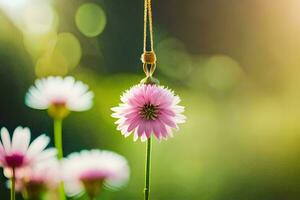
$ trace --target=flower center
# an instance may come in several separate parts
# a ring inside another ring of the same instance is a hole
[[[29,180],[31,181],[26,181],[23,183],[24,185],[23,191],[29,199],[41,199],[41,198],[46,191],[47,189],[46,184],[41,180]]]
[[[62,119],[66,117],[69,113],[70,112],[67,107],[66,104],[67,103],[63,100],[56,100],[54,101],[53,101],[48,110],[49,115],[55,118]]]
[[[140,113],[141,117],[147,120],[154,120],[158,118],[159,110],[158,106],[156,106],[152,104],[148,103],[150,104],[143,104],[145,105],[141,108]]]
[[[84,173],[80,176],[80,179],[85,189],[87,194],[92,198],[95,198],[100,192],[103,186],[103,183],[108,174],[108,173],[103,172],[96,170],[92,170]]]
[[[13,154],[5,156],[4,159],[5,160],[8,167],[13,168],[17,168],[22,167],[22,166],[24,163],[24,155],[19,153],[13,153]]]

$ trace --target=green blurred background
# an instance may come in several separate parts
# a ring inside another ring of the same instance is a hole
[[[179,133],[169,141],[155,142],[153,150],[153,172],[151,200],[295,200],[300,198],[300,68],[300,1],[249,0],[235,1],[213,0],[157,1],[153,0],[155,31],[155,45],[158,58],[158,67],[156,75],[162,83],[176,90],[186,108],[187,123],[182,126]],[[110,116],[110,108],[118,104],[120,94],[144,77],[139,57],[142,51],[143,17],[143,0],[0,0],[0,126],[7,126],[11,132],[18,125],[30,127],[35,137],[43,132],[52,137],[52,123],[46,113],[28,108],[24,104],[24,96],[28,88],[36,78],[51,75],[72,75],[88,84],[95,93],[94,107],[88,112],[71,114],[64,122],[64,147],[66,154],[83,149],[99,148],[113,150],[127,157],[131,167],[131,179],[126,188],[117,192],[104,191],[100,199],[107,200],[142,200],[145,144],[138,142],[134,143],[131,138],[124,139],[119,132],[115,130],[114,120]],[[0,199],[8,199],[9,192],[5,187],[5,178],[0,175]]]

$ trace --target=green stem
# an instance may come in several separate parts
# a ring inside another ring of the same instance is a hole
[[[13,168],[12,171],[11,186],[11,191],[10,198],[11,200],[15,200],[16,199],[15,194],[15,176],[16,178],[15,173],[15,168]]]
[[[62,119],[54,119],[54,132],[55,146],[58,152],[58,159],[63,159],[63,152],[62,135]],[[59,188],[59,192],[60,200],[65,200],[66,198],[65,196],[64,185],[65,184],[61,183]]]
[[[150,182],[151,166],[151,137],[149,137],[149,139],[147,141],[146,158],[145,176],[145,187],[144,192],[145,198],[143,199],[148,200],[149,200],[150,188]]]
[[[90,195],[89,199],[92,200],[96,200],[96,198],[95,197],[91,197]]]
[[[54,134],[55,142],[55,146],[58,152],[58,158],[61,159],[63,158],[63,153],[62,136],[62,119],[54,119]]]
[[[64,184],[62,182],[59,187],[59,198],[60,196],[59,200],[66,200],[65,192],[64,188]]]

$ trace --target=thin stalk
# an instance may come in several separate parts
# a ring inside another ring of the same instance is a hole
[[[58,158],[61,159],[63,158],[63,153],[62,136],[62,119],[54,119],[54,134],[55,142],[55,146],[58,152]]]
[[[15,178],[16,180],[15,176],[16,178],[15,169],[14,167],[12,170],[11,186],[11,191],[10,198],[11,200],[15,200],[16,199],[15,194]]]
[[[62,119],[54,119],[54,132],[55,146],[58,152],[58,159],[62,159],[63,157],[63,152],[62,135]],[[59,192],[60,200],[66,200],[65,194],[64,185],[65,184],[61,183],[59,188]]]
[[[59,198],[60,196],[59,200],[66,200],[65,194],[64,185],[62,182],[59,187]]]
[[[145,174],[145,187],[144,192],[145,198],[143,199],[148,200],[149,200],[150,190],[150,184],[151,168],[151,146],[152,146],[151,142],[151,138],[150,136],[148,140],[147,140],[146,157]]]

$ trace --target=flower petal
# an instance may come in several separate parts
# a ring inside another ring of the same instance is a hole
[[[15,151],[25,153],[28,147],[30,140],[30,130],[27,128],[23,128],[19,126],[19,127],[16,128],[13,134],[12,143],[12,151]]]
[[[42,135],[40,136],[33,141],[29,147],[28,151],[27,152],[27,156],[31,159],[33,158],[43,151],[49,143],[50,142],[50,138],[45,135]]]
[[[11,142],[8,130],[4,127],[1,130],[1,138],[4,149],[6,153],[10,153],[11,151]]]
[[[41,162],[49,159],[52,158],[56,157],[57,153],[57,150],[54,148],[49,148],[45,150],[38,154],[34,159],[36,162]]]

